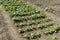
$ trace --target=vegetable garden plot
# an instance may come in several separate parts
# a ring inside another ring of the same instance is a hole
[[[47,18],[44,13],[41,12],[35,8],[33,8],[20,0],[9,0],[3,1],[5,0],[0,0],[0,4],[2,4],[7,12],[8,12],[12,20],[13,20],[17,27],[19,32],[21,35],[22,36],[24,37],[22,38],[31,39],[29,40],[36,39],[42,36],[40,30],[38,29],[42,29],[41,30],[48,27],[53,26],[54,23],[53,23],[51,19]],[[54,32],[59,29],[58,28],[60,28],[60,26],[58,26],[57,29],[52,32]],[[46,33],[50,33],[50,31],[48,32],[44,32]],[[52,31],[53,29],[54,29],[53,27]],[[33,33],[32,34],[32,32],[33,32]],[[27,33],[27,34],[26,35],[26,33]]]

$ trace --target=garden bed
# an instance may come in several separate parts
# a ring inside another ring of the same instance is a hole
[[[45,15],[44,13],[35,8],[34,8],[21,1],[21,0],[6,0],[6,1],[2,0],[0,1],[0,4],[2,4],[6,12],[8,12],[10,17],[11,17],[12,20],[14,21],[14,23],[16,25],[16,27],[20,34],[20,35],[23,39],[28,39],[28,40],[40,40],[40,37],[43,40],[44,37],[46,36],[48,40],[48,37],[50,37],[48,35],[52,36],[50,34],[52,34],[53,35],[53,33],[54,33],[60,30],[60,26],[57,25],[57,26],[56,26],[56,23],[53,22],[53,20]],[[46,30],[47,29],[49,28],[49,30]],[[50,40],[53,38],[49,39]],[[52,28],[52,30],[50,30]],[[56,29],[55,26],[56,26]],[[14,2],[12,3],[12,2]],[[46,35],[46,34],[48,34]],[[46,30],[46,31],[45,30]],[[48,37],[47,36],[48,36]],[[45,40],[46,40],[46,39]]]

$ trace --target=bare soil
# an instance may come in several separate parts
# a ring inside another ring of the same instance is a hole
[[[1,11],[0,13],[0,40],[8,40],[7,38],[6,31],[7,33],[6,29],[3,18],[1,14]]]
[[[16,29],[13,22],[11,20],[8,14],[8,13],[3,10],[2,6],[0,6],[0,40],[23,40],[19,35],[18,30],[16,30]]]

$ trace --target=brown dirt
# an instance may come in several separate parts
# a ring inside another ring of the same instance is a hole
[[[0,22],[1,20],[0,24],[1,22],[0,26],[1,24],[0,28],[1,26],[0,31],[0,36],[1,40],[23,40],[19,35],[19,34],[15,27],[13,22],[11,20],[8,14],[9,13],[6,13],[3,9],[1,5],[0,8],[0,15],[1,13],[0,17],[1,16],[0,20],[1,18]],[[3,17],[3,18],[2,19],[2,17]],[[4,24],[3,25],[3,23],[4,23]]]
[[[28,2],[28,1],[34,4],[41,3],[42,5],[42,7],[51,6],[55,6],[60,5],[60,0],[23,0],[27,2]]]
[[[0,40],[8,40],[6,36],[7,36],[6,33],[8,31],[4,30],[6,29],[4,25],[5,25],[3,19],[2,15],[1,14],[0,12]]]

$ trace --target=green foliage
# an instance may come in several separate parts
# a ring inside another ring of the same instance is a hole
[[[35,29],[35,27],[31,26],[26,26],[25,30],[27,31],[31,31]]]
[[[25,20],[25,18],[23,17],[12,17],[12,20],[16,22]]]
[[[32,28],[28,26],[28,27],[25,28],[26,31],[29,31],[34,30]]]
[[[27,20],[31,18],[31,19],[44,18],[45,18],[45,14],[42,13],[35,8],[33,8],[20,0],[0,0],[0,4],[2,4],[4,6],[5,10],[9,12],[9,14],[11,17],[13,21],[18,22],[19,22],[18,26],[21,27],[25,25],[25,24],[25,23],[19,23],[22,21]],[[41,36],[40,32],[35,32],[37,33],[30,33],[32,34],[29,36],[30,35],[24,35],[24,38],[29,39],[30,37],[31,35],[31,38],[41,37],[39,36]],[[51,20],[50,19],[46,19],[44,20],[48,23],[40,24],[39,23],[38,28],[43,28],[49,26],[53,24],[52,22],[47,22]],[[19,33],[24,33],[26,31],[30,31],[36,28],[34,26],[32,27],[29,26],[25,28],[25,30],[20,29],[22,28],[19,29]],[[45,33],[50,33],[60,29],[60,27],[54,27],[51,31],[49,28],[48,32]],[[29,23],[26,23],[28,25],[30,25],[38,22],[33,21],[30,21]],[[45,9],[50,11],[52,9],[49,8],[47,8]],[[28,16],[28,17],[25,16],[29,15]],[[38,3],[37,5],[39,5]],[[53,31],[52,32],[52,30],[53,30]]]
[[[21,15],[27,15],[40,13],[40,11],[39,11],[35,8],[33,8],[20,0],[5,0],[7,1],[3,0],[0,0],[0,4],[2,4],[4,6],[5,10],[9,12],[9,15],[10,13],[12,17],[13,16],[18,15],[16,16]],[[12,14],[12,12],[13,12],[13,13]]]
[[[40,32],[35,32],[37,33],[31,33],[31,38],[33,38],[33,39],[37,37],[40,37],[41,36]]]
[[[60,26],[54,26],[54,27],[50,29],[45,29],[47,30],[43,33],[47,34],[50,34],[56,32],[60,30]]]
[[[39,23],[38,28],[44,28],[45,26],[45,24],[40,24]]]
[[[35,33],[31,33],[31,38],[35,39],[34,38],[36,37],[36,34]]]
[[[24,25],[24,23],[19,23],[19,27],[23,27]]]
[[[45,22],[45,27],[53,25],[53,22]]]
[[[19,29],[19,33],[23,33],[25,32],[21,29]]]
[[[51,39],[53,40],[57,40],[57,37],[55,36]]]
[[[40,37],[41,35],[41,33],[40,32],[36,32],[36,36]]]
[[[45,10],[50,12],[55,11],[50,7],[46,7]]]
[[[30,25],[35,24],[35,20],[31,21],[27,21],[29,22],[26,24]]]
[[[41,13],[40,14],[36,14],[29,16],[32,18],[45,18],[45,14]]]
[[[46,22],[42,24],[38,24],[38,28],[43,28],[53,25],[53,22]]]
[[[52,20],[50,18],[46,18],[45,21],[48,22]]]
[[[24,38],[29,39],[30,37],[27,33],[26,35],[25,33]]]
[[[20,20],[19,18],[13,17],[12,20],[16,22]]]

